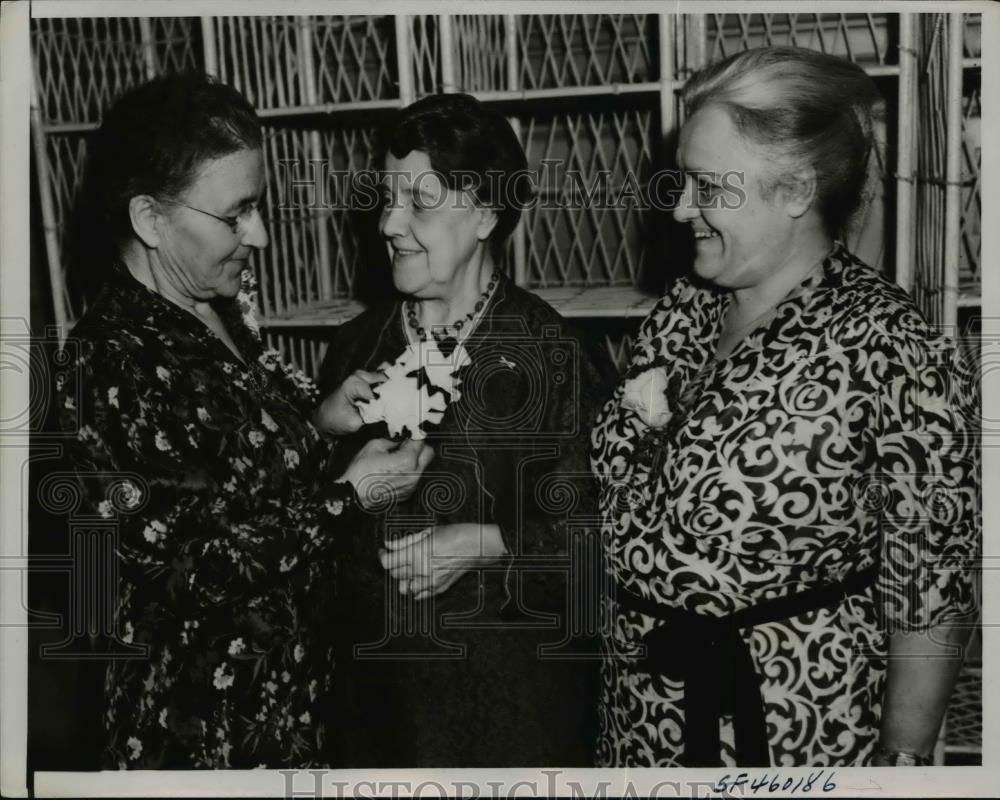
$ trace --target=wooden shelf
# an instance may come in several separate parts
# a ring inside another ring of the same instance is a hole
[[[561,287],[532,289],[532,292],[546,301],[562,315],[568,318],[628,318],[645,317],[659,298],[631,286],[619,287]]]
[[[333,327],[337,326],[352,319],[366,309],[363,304],[355,300],[345,298],[326,301],[291,311],[285,314],[267,317],[260,319],[259,323],[262,328],[310,328]]]
[[[532,289],[533,293],[542,298],[566,318],[641,318],[646,316],[658,298],[633,287],[557,287]],[[365,306],[356,300],[338,299],[303,307],[287,313],[262,319],[259,324],[264,328],[312,328],[335,327],[351,319],[363,311]]]

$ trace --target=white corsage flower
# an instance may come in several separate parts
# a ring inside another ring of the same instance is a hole
[[[665,369],[661,367],[649,369],[626,381],[621,403],[622,407],[634,411],[644,424],[652,428],[660,428],[666,424],[671,415],[666,393],[668,382]]]
[[[412,439],[424,439],[426,435],[421,426],[426,423],[440,423],[448,403],[458,399],[458,372],[470,364],[471,359],[464,347],[459,343],[448,357],[442,353],[436,341],[432,339],[408,346],[392,365],[384,364],[378,369],[386,375],[385,381],[372,387],[375,398],[356,403],[359,413],[366,424],[385,421],[391,437],[403,436],[404,430]],[[420,385],[418,377],[422,368],[428,384],[442,391],[432,394],[428,385]]]

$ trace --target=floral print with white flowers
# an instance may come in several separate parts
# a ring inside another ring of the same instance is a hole
[[[353,488],[329,471],[332,448],[308,421],[316,393],[307,378],[264,349],[249,322],[252,298],[246,291],[217,307],[244,360],[239,360],[200,320],[144,287],[121,264],[68,339],[65,351],[76,360],[60,390],[63,429],[76,431],[68,453],[85,489],[87,508],[117,530],[116,634],[122,642],[146,647],[146,656],[109,660],[105,686],[105,768],[232,768],[322,766],[324,732],[317,711],[332,683],[334,664],[328,641],[332,624],[325,599],[335,575],[331,552],[335,536],[350,528],[357,501]]]

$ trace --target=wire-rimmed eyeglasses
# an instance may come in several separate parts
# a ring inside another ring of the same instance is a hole
[[[259,207],[255,204],[248,207],[235,216],[223,216],[194,207],[182,202],[174,200],[172,203],[213,218],[228,225],[235,236],[246,230],[246,228],[255,215],[260,213]]]

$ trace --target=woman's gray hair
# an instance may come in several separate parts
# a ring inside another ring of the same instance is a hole
[[[689,116],[711,104],[726,109],[741,136],[776,162],[773,175],[763,188],[766,196],[804,167],[813,168],[816,178],[816,207],[827,232],[835,238],[841,236],[861,202],[868,169],[868,161],[874,142],[874,110],[881,97],[872,79],[858,65],[839,57],[804,48],[772,47],[745,51],[716,62],[690,77],[681,94]]]

